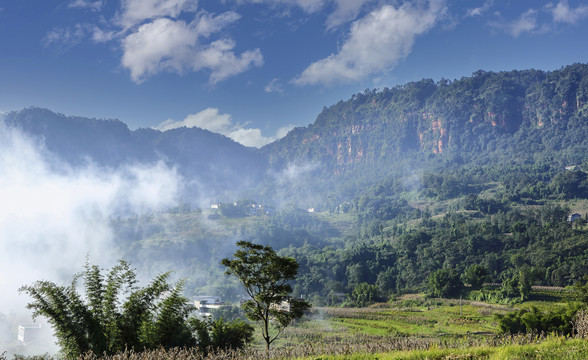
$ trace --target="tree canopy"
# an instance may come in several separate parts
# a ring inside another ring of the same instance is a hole
[[[226,274],[236,276],[243,286],[250,299],[242,303],[242,307],[248,318],[259,323],[263,337],[266,343],[266,349],[269,350],[270,346],[293,320],[302,317],[305,311],[310,308],[310,304],[303,300],[291,298],[292,286],[288,283],[296,277],[298,270],[298,264],[294,258],[279,256],[271,247],[256,244],[246,241],[240,241],[236,244],[240,247],[234,254],[234,259],[225,258],[220,263],[227,267]]]

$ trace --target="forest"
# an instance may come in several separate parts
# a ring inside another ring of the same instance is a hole
[[[177,227],[170,231],[157,226],[157,220],[133,219],[117,223],[121,238],[130,239],[120,247],[139,263],[157,253],[184,262],[193,274],[206,272],[208,276],[187,282],[199,291],[212,291],[233,298],[239,292],[220,280],[215,260],[238,239],[268,244],[284,255],[293,256],[301,265],[293,291],[321,305],[347,301],[355,288],[372,286],[380,300],[402,292],[424,290],[431,275],[442,268],[461,274],[473,265],[483,266],[486,283],[524,282],[533,285],[568,287],[588,275],[588,237],[586,226],[588,207],[588,64],[574,64],[553,72],[530,70],[495,73],[479,71],[469,77],[453,81],[424,80],[389,89],[368,90],[323,110],[313,125],[293,130],[288,136],[261,149],[277,174],[288,164],[310,162],[317,164],[290,181],[268,176],[256,187],[238,197],[226,198],[215,211],[202,206],[175,216]],[[508,302],[520,295],[503,288],[494,300]],[[205,254],[197,272],[190,252]],[[205,217],[225,230],[195,224]],[[491,295],[475,292],[478,298]]]

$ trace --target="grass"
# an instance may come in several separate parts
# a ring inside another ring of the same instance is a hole
[[[422,338],[396,338],[374,343],[369,337],[365,337],[355,344],[350,343],[328,344],[312,342],[297,347],[273,348],[268,355],[261,349],[251,349],[240,351],[220,351],[206,355],[193,349],[161,349],[139,353],[129,350],[113,356],[97,356],[90,353],[77,359],[82,360],[194,360],[257,360],[261,359],[336,360],[377,360],[408,359],[412,360],[423,359],[433,360],[462,359],[545,359],[571,360],[588,358],[588,341],[585,339],[550,336],[524,335],[526,336],[509,336],[489,338],[466,338],[447,341]],[[0,360],[9,360],[5,355],[0,354]],[[42,356],[33,359],[51,359]]]
[[[437,359],[441,360],[450,359],[489,359],[493,360],[542,359],[556,359],[561,360],[584,359],[588,358],[588,341],[581,339],[574,339],[554,337],[538,343],[526,344],[516,344],[500,346],[480,346],[461,348],[436,348],[424,350],[407,350],[373,354],[361,353],[346,355],[327,356],[315,357],[316,356],[302,358],[300,359],[317,360],[337,360],[341,359],[352,360],[386,360],[390,359],[399,360],[413,360],[422,359],[433,360]]]
[[[382,337],[393,336],[461,336],[469,334],[492,334],[497,330],[494,317],[495,313],[504,313],[513,309],[506,306],[496,305],[489,305],[481,302],[463,301],[460,307],[459,300],[427,300],[420,296],[409,295],[392,302],[384,304],[377,304],[367,308],[358,309],[350,308],[315,308],[310,320],[299,326],[287,330],[284,336],[291,343],[296,343],[296,338],[304,339],[309,338],[320,339],[327,342],[331,338],[339,339],[359,334]]]
[[[303,360],[372,359],[540,359],[588,359],[588,340],[540,334],[510,335],[498,335],[494,314],[516,310],[514,307],[473,301],[465,301],[446,299],[425,299],[421,294],[406,294],[393,301],[364,308],[315,308],[310,317],[289,327],[274,345],[270,354],[266,357],[263,344],[259,341],[246,350],[221,352],[207,356],[190,349],[160,350],[138,354],[131,351],[111,357],[101,357],[105,360],[127,360],[170,359],[181,360],[204,359],[299,359]],[[518,305],[517,308],[539,305],[546,309],[561,304],[535,300]],[[86,356],[83,360],[96,360],[100,357]],[[588,331],[588,316],[584,328]],[[8,359],[0,355],[0,360]]]

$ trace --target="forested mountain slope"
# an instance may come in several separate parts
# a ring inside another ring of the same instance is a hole
[[[341,194],[357,194],[363,187],[375,184],[385,178],[404,178],[406,184],[415,174],[419,176],[428,171],[447,170],[463,167],[498,165],[510,167],[540,167],[544,170],[561,169],[568,165],[578,165],[586,160],[588,145],[588,64],[574,64],[553,72],[531,70],[494,73],[481,70],[468,77],[453,81],[442,80],[436,83],[431,80],[423,80],[380,90],[366,90],[347,100],[323,109],[314,123],[306,128],[296,128],[284,138],[263,148],[272,168],[281,170],[293,163],[314,163],[320,170],[320,176],[312,178],[314,188],[319,194],[329,189],[338,189],[332,197],[342,200]]]

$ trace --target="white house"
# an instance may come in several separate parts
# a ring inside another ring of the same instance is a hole
[[[18,335],[17,340],[23,345],[29,345],[36,342],[40,340],[41,334],[41,330],[42,328],[40,324],[38,325],[19,325],[18,330]]]

